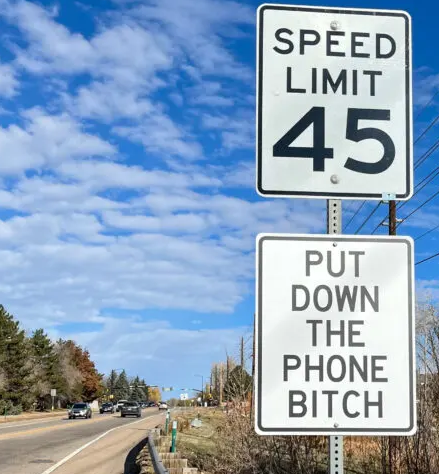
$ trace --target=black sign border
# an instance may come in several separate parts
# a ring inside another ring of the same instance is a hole
[[[412,269],[413,265],[412,258],[412,241],[405,238],[370,238],[364,237],[354,238],[350,236],[296,236],[264,235],[259,240],[258,246],[257,279],[258,284],[257,291],[257,380],[255,386],[257,393],[256,422],[258,430],[268,435],[283,433],[287,434],[320,433],[339,434],[337,435],[377,434],[410,433],[415,426],[414,377],[413,317],[412,296],[414,286]],[[261,397],[262,389],[262,302],[263,290],[262,286],[263,256],[263,242],[276,241],[339,242],[378,242],[391,244],[396,242],[405,244],[407,248],[408,268],[408,297],[409,353],[409,378],[410,424],[407,428],[383,428],[379,429],[371,428],[287,428],[263,427],[261,422],[262,416],[262,401]]]
[[[263,61],[263,42],[264,12],[268,10],[295,11],[335,14],[345,14],[400,17],[405,19],[405,57],[406,71],[405,75],[406,81],[406,98],[405,102],[406,108],[406,192],[401,194],[396,194],[396,199],[402,200],[406,199],[411,195],[412,175],[411,163],[412,159],[411,83],[411,75],[410,18],[408,14],[402,11],[394,12],[379,10],[371,10],[327,8],[318,8],[294,6],[273,5],[267,4],[259,7],[259,22],[257,51],[258,57],[257,86],[258,94],[257,117],[257,190],[263,196],[295,196],[299,197],[346,198],[382,199],[382,193],[351,193],[329,192],[290,191],[266,190],[262,188],[262,119]]]

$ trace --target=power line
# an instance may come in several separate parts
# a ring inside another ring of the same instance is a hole
[[[414,197],[421,191],[439,175],[439,165],[434,169],[415,186],[415,189],[418,188],[413,195],[412,198]],[[404,201],[397,207],[400,209],[405,206],[408,202],[409,201]]]
[[[377,211],[381,204],[381,202],[380,200],[376,206],[366,218],[357,230],[356,229],[355,235],[359,233],[360,231],[368,221],[374,214]]]
[[[414,144],[414,145],[418,143],[428,132],[437,122],[439,119],[439,114],[438,114],[420,135],[415,139]]]
[[[416,160],[414,168],[415,170],[421,166],[424,161],[428,158],[436,151],[439,146],[439,138],[427,151]]]
[[[386,215],[377,225],[372,232],[372,234],[375,234],[376,230],[377,231],[379,227],[383,225],[383,223],[387,220],[388,216]]]
[[[438,256],[439,256],[439,252],[436,253],[428,257],[423,259],[423,260],[416,262],[415,265],[418,265],[430,260]]]
[[[362,208],[363,208],[366,203],[366,201],[363,201],[357,209],[356,211],[351,217],[349,221],[346,225],[343,230],[345,231],[347,228],[358,214]]]
[[[435,226],[422,234],[418,236],[414,239],[415,241],[419,240],[430,233],[439,228],[439,224]]]
[[[406,218],[403,218],[401,222],[399,222],[397,226],[401,225],[410,217],[423,207],[432,200],[438,195],[439,195],[439,191],[437,191],[437,192],[430,196],[427,200],[422,203],[405,217]]]
[[[439,89],[438,89],[427,102],[423,105],[421,109],[418,113],[414,119],[415,120],[417,120],[422,114],[431,104],[439,93]]]

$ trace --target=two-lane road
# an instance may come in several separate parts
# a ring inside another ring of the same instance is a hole
[[[137,418],[123,418],[118,414],[94,415],[92,419],[86,420],[81,419],[69,420],[65,417],[59,419],[5,424],[0,426],[0,474],[42,474],[47,472],[62,460],[105,433],[103,438],[84,449],[53,472],[59,474],[82,472],[89,474],[101,473],[102,463],[96,463],[96,456],[91,457],[84,462],[90,452],[101,452],[102,460],[111,459],[115,470],[106,470],[108,474],[114,473],[124,474],[125,459],[131,449],[143,439],[149,429],[159,423],[163,415],[158,413],[157,409],[145,409],[140,423]],[[75,470],[76,458],[81,459],[81,470]],[[100,444],[106,447],[101,449]]]

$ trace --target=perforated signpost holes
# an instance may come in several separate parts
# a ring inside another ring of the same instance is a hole
[[[279,434],[406,435],[414,433],[416,425],[415,403],[413,265],[413,244],[411,238],[327,235],[318,236],[268,234],[257,237],[257,344],[256,431],[263,435]]]
[[[398,200],[409,199],[412,193],[411,21],[408,13],[397,11],[309,7],[288,5],[263,5],[258,9],[257,68],[257,191],[264,196],[364,198],[381,200],[383,192],[393,193]]]

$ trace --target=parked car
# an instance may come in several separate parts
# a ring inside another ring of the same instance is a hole
[[[130,416],[136,416],[140,418],[141,416],[141,408],[138,402],[134,401],[128,401],[124,403],[120,409],[122,418],[123,417]]]
[[[92,411],[90,405],[87,403],[75,403],[68,412],[68,418],[70,419],[74,419],[80,417],[82,417],[86,419],[92,417]]]
[[[166,402],[160,402],[159,405],[159,410],[167,410],[168,408],[168,406]]]
[[[112,403],[106,402],[108,403],[103,403],[100,408],[100,412],[101,414],[108,413],[114,413],[114,406]]]
[[[116,412],[119,412],[124,403],[125,403],[129,400],[119,400],[116,405]]]
[[[151,401],[152,402],[149,402],[147,406],[150,407],[156,407],[159,405],[155,402]]]

